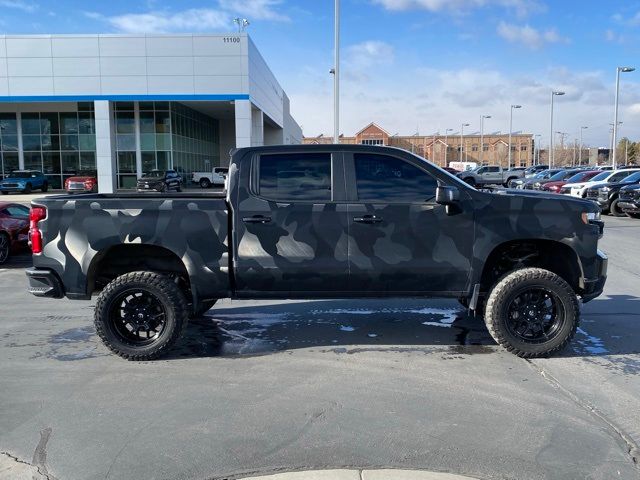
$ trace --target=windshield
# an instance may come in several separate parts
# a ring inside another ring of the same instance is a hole
[[[591,181],[601,181],[607,179],[611,173],[607,171],[600,173],[591,179]]]
[[[30,178],[32,174],[31,172],[17,171],[16,172],[12,172],[12,173],[8,175],[8,178]]]
[[[608,179],[608,182],[613,183],[618,182],[630,176],[630,175],[636,173],[633,171],[619,171],[615,173]]]
[[[152,170],[144,174],[143,178],[156,178],[163,177],[164,175],[164,171],[158,170]]]
[[[623,179],[625,183],[626,182],[636,182],[640,180],[640,172],[636,172]]]
[[[560,181],[570,177],[571,176],[575,174],[575,171],[561,171],[556,173],[549,178],[550,181]]]
[[[593,172],[580,172],[576,174],[567,179],[567,183],[575,183],[580,182],[593,176]]]

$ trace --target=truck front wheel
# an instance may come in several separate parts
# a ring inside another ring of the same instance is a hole
[[[186,325],[189,311],[184,294],[173,280],[166,276],[151,272],[132,272],[120,276],[110,282],[98,296],[95,311],[94,321],[97,334],[111,351],[128,360],[151,360],[159,357],[168,351],[181,336]]]
[[[566,281],[552,272],[539,268],[523,268],[507,274],[500,279],[490,292],[485,309],[485,321],[488,329],[495,341],[509,351],[521,357],[528,358],[547,356],[564,348],[570,341],[576,332],[579,322],[579,309],[576,294]]]

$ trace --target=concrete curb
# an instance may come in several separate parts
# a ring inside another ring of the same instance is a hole
[[[371,470],[335,469],[333,470],[316,470],[282,473],[260,476],[244,477],[243,480],[478,480],[471,477],[457,475],[446,473],[412,470],[385,469]]]

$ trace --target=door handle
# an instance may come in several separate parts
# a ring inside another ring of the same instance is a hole
[[[365,215],[361,217],[355,217],[354,216],[353,221],[358,223],[371,224],[382,223],[383,219],[374,215]]]
[[[258,223],[265,224],[271,222],[271,217],[260,215],[253,215],[255,216],[247,217],[243,217],[242,220],[245,223],[252,223],[256,224]]]

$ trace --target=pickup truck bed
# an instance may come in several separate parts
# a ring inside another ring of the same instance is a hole
[[[52,196],[39,199],[33,204],[47,207],[47,218],[39,223],[43,237],[51,240],[46,243],[42,255],[34,255],[34,268],[55,271],[65,289],[57,294],[82,299],[90,298],[93,288],[102,288],[112,273],[120,268],[135,268],[136,257],[148,267],[148,258],[154,258],[159,270],[165,271],[172,252],[182,260],[183,266],[175,265],[171,268],[176,272],[186,269],[192,285],[198,286],[192,293],[198,301],[230,296],[228,241],[228,207],[223,194],[177,194],[99,194]],[[126,256],[118,255],[126,249]],[[126,265],[120,265],[119,261],[126,261]]]

